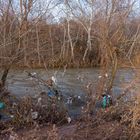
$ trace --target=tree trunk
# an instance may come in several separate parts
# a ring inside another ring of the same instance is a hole
[[[5,86],[6,78],[7,80],[8,73],[10,69],[10,67],[4,69],[3,74],[1,78],[2,86],[3,88]]]

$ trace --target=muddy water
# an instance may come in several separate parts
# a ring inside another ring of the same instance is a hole
[[[40,83],[34,79],[30,78],[27,73],[26,71],[31,72],[36,72],[38,77],[42,78],[42,79],[46,80],[52,76],[56,77],[56,83],[58,87],[62,93],[65,98],[70,97],[68,96],[80,95],[82,100],[86,94],[85,87],[88,83],[89,82],[94,83],[92,84],[97,83],[100,72],[99,69],[69,69],[65,71],[63,70],[52,70],[46,71],[42,69],[32,70],[27,69],[25,70],[11,70],[8,77],[8,81],[7,86],[8,84],[8,89],[14,94],[18,96],[30,95],[34,95],[38,94],[42,91],[46,91],[46,87],[45,87]],[[126,84],[130,82],[133,79],[134,75],[133,71],[130,69],[120,69],[117,73],[114,84],[113,89],[114,96],[115,95],[117,95],[121,93],[123,88],[122,85],[126,83]],[[80,102],[79,104],[67,105],[69,109],[70,114],[78,114],[80,111],[83,104]]]

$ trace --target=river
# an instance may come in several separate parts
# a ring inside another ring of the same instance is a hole
[[[45,88],[47,87],[42,86],[41,83],[39,83],[30,77],[28,75],[26,71],[30,72],[34,72],[37,73],[38,77],[42,78],[42,79],[46,80],[52,76],[55,76],[56,78],[56,83],[58,87],[61,92],[66,98],[70,96],[80,96],[81,98],[85,98],[83,97],[86,96],[86,92],[85,87],[88,83],[88,82],[93,83],[97,83],[98,79],[99,81],[100,70],[98,69],[86,68],[88,69],[69,69],[65,71],[63,70],[49,70],[47,71],[43,69],[28,70],[30,69],[22,70],[11,70],[8,76],[7,84],[8,88],[11,92],[12,93],[18,96],[30,95],[32,96],[38,94],[42,91],[43,91],[47,90]],[[117,95],[121,93],[123,89],[123,86],[121,85],[128,84],[133,79],[134,75],[133,71],[130,69],[119,69],[116,75],[116,76],[113,87],[113,95],[117,96]],[[68,105],[70,114],[75,114],[76,112],[79,113],[81,109],[82,104],[76,104],[74,105],[69,106]]]

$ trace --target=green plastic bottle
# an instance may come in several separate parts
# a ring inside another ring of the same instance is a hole
[[[104,96],[102,102],[102,107],[105,109],[107,106],[107,96]]]

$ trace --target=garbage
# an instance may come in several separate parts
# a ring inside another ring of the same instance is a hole
[[[78,75],[77,77],[77,81],[78,80],[82,82],[84,81],[84,75]]]
[[[52,75],[51,80],[55,83],[53,84],[57,85],[57,81],[55,77],[53,76]]]
[[[2,122],[7,122],[7,124],[4,124],[4,127],[14,126],[14,128],[26,127],[27,126],[31,125],[35,122],[42,124],[49,123],[47,122],[56,123],[63,123],[67,122],[67,112],[68,112],[62,99],[63,99],[63,97],[61,93],[59,94],[57,89],[57,87],[55,91],[55,86],[54,82],[50,79],[53,83],[49,85],[42,79],[37,76],[36,75],[35,77],[36,73],[30,73],[31,77],[38,80],[38,84],[40,82],[44,84],[45,88],[45,92],[44,89],[43,89],[41,93],[38,94],[33,96],[18,97],[11,95],[13,94],[8,94],[8,96],[2,96],[0,104],[0,110],[4,108],[5,106],[4,101],[6,104],[6,108],[4,112],[5,113],[7,113],[3,115],[1,112],[0,114],[2,118]]]
[[[38,112],[32,112],[31,115],[33,120],[36,120],[38,117]]]
[[[67,119],[68,123],[71,123],[72,120],[69,116]]]
[[[99,79],[103,77],[99,75],[98,77]]]
[[[2,102],[0,102],[0,110],[1,110],[5,108],[5,104]]]
[[[67,103],[65,104],[72,104],[73,99],[71,98],[73,97],[68,97],[67,99]]]
[[[28,73],[28,75],[29,76],[33,77],[37,75],[37,73],[35,72],[32,72]]]
[[[50,96],[51,98],[55,96],[55,94],[51,91],[49,91],[48,94],[49,98]]]
[[[81,99],[81,96],[77,96],[78,99]]]
[[[11,118],[14,118],[14,115],[10,115]]]
[[[108,76],[107,72],[105,75],[106,79]]]
[[[89,82],[86,86],[87,89],[91,89],[89,88],[93,85]]]
[[[37,104],[40,105],[41,105],[41,102],[42,98],[40,96],[37,101]]]
[[[109,107],[112,103],[112,99],[110,95],[105,94],[101,95],[103,96],[102,105],[103,108]]]

